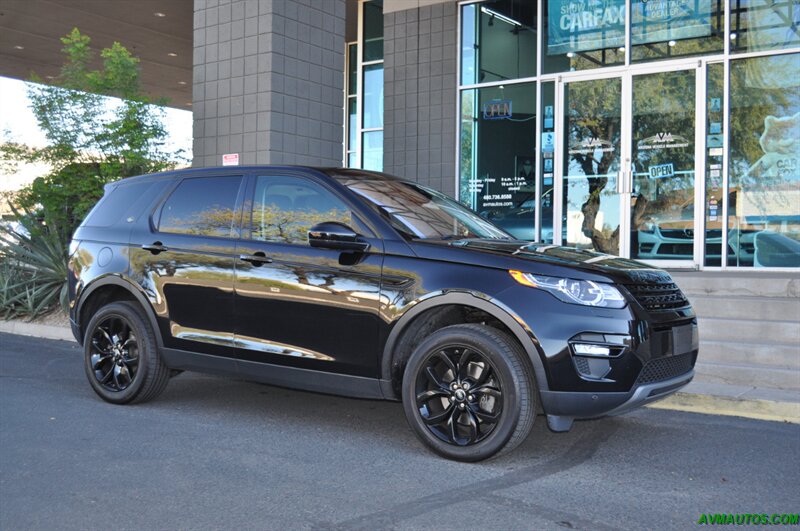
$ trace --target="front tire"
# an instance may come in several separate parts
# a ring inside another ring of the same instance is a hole
[[[402,389],[402,397],[407,420],[419,439],[437,454],[456,460],[470,462],[483,460],[512,450],[528,436],[535,418],[537,392],[531,368],[521,347],[506,333],[484,325],[465,324],[446,327],[428,337],[414,350],[405,368]]]
[[[84,364],[87,377],[92,388],[103,400],[117,404],[125,404],[150,400],[161,393],[169,380],[170,372],[159,355],[155,334],[142,311],[136,304],[129,302],[117,302],[105,306],[96,312],[87,326],[84,343]]]

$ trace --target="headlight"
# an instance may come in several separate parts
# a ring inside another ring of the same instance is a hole
[[[577,280],[537,275],[512,270],[508,271],[514,279],[521,284],[531,287],[545,290],[551,293],[563,302],[597,307],[616,308],[623,308],[626,304],[625,300],[620,291],[611,285],[584,280]]]

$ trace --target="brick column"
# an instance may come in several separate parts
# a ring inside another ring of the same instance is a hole
[[[240,153],[240,164],[303,164],[340,166],[342,158],[345,0],[194,0],[194,58],[193,62],[194,166],[218,166],[224,153]]]
[[[456,117],[457,4],[453,0],[431,4],[431,0],[411,2],[395,0],[384,4],[384,74],[385,78],[384,131],[384,171],[413,179],[451,195],[455,194],[456,177],[455,168],[457,128]]]

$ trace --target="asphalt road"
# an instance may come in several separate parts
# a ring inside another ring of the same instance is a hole
[[[400,404],[339,398],[187,373],[172,380],[163,396],[139,406],[114,406],[100,401],[86,382],[76,344],[0,334],[0,529],[371,529],[661,529],[694,527],[702,513],[733,512],[779,513],[800,511],[800,426],[769,422],[646,409],[622,417],[577,423],[570,434],[550,434],[540,416],[529,439],[510,455],[481,464],[460,464],[435,457],[420,446],[407,425]]]

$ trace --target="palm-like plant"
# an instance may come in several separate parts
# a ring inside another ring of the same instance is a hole
[[[22,213],[15,211],[18,219],[22,220],[26,230],[22,230],[0,225],[0,312],[6,318],[24,315],[32,318],[51,310],[57,303],[66,311],[68,303],[67,266],[68,250],[55,226],[30,222],[33,218],[28,212]]]

